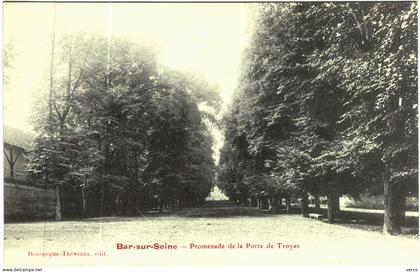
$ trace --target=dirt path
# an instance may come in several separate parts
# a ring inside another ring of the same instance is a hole
[[[229,207],[208,207],[182,210],[176,214],[139,218],[106,218],[77,221],[37,223],[6,224],[4,232],[5,238],[5,266],[33,267],[79,265],[115,265],[119,266],[132,265],[266,265],[364,265],[374,265],[378,266],[397,265],[406,268],[417,267],[420,253],[418,240],[399,237],[388,237],[377,233],[354,229],[338,225],[332,225],[304,218],[298,215],[273,215],[256,209],[233,206]],[[150,249],[136,249],[136,245],[152,245]],[[116,249],[130,245],[134,245],[133,249]],[[156,243],[164,249],[154,249]],[[49,256],[34,256],[46,252]],[[228,248],[231,243],[236,248]],[[205,249],[210,246],[219,248]],[[84,254],[88,256],[74,256]]]

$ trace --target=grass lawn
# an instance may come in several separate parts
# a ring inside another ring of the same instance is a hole
[[[345,208],[340,211],[341,212],[336,220],[336,224],[347,227],[382,233],[383,229],[384,217],[383,210],[376,210],[356,208]],[[404,223],[402,226],[402,234],[399,236],[403,237],[417,239],[419,238],[419,221],[418,212],[409,211],[411,212],[406,212],[406,218]],[[322,207],[321,212],[324,216],[324,218],[327,218],[327,209]],[[310,209],[311,212],[317,212],[312,206]]]

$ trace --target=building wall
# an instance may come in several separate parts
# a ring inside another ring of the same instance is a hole
[[[51,219],[55,218],[55,205],[56,197],[54,189],[43,189],[31,186],[4,182],[4,214],[5,222],[16,221],[21,221],[41,219]]]
[[[10,166],[8,161],[7,160],[5,153],[8,154],[10,154],[10,146],[6,145],[4,145],[3,154],[4,171],[4,177],[10,177]]]
[[[14,165],[14,179],[23,180],[26,178],[26,174],[25,169],[27,162],[28,162],[23,153],[21,153],[18,157]],[[10,178],[11,176],[11,171],[9,162],[8,162],[5,154],[5,152],[10,159],[10,148],[11,150],[12,148],[14,160],[19,153],[19,148],[14,147],[9,145],[4,145],[3,155],[4,167],[4,177],[6,178]]]

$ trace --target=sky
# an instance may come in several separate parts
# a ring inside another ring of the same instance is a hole
[[[172,68],[197,73],[207,80],[211,85],[216,85],[226,109],[231,100],[236,85],[242,51],[248,43],[252,25],[253,4],[229,3],[122,3],[6,3],[3,6],[3,44],[13,46],[14,57],[9,75],[9,83],[3,87],[3,112],[4,124],[28,132],[33,132],[31,117],[36,96],[46,91],[49,72],[50,44],[54,21],[54,9],[56,13],[55,33],[57,37],[65,33],[78,32],[96,33],[114,38],[122,38],[143,44],[151,44],[158,48],[158,59],[161,64]],[[218,151],[223,142],[222,131],[211,129],[215,139],[214,156],[217,163]]]
[[[192,71],[201,75],[210,83],[216,85],[225,104],[230,102],[235,87],[242,50],[248,43],[252,9],[250,4],[229,4],[223,3],[215,4],[191,3],[187,4],[177,3],[162,4],[154,3],[127,3],[123,4],[93,3],[56,3],[55,7],[56,13],[56,36],[64,33],[81,31],[107,35],[111,32],[111,37],[123,37],[143,44],[147,42],[158,47],[159,61],[164,65],[177,69]],[[54,3],[5,3],[3,17],[4,24],[3,33],[4,44],[12,44],[15,53],[8,86],[4,86],[4,123],[25,131],[32,131],[31,120],[33,99],[45,86],[48,76],[51,33],[53,28]]]

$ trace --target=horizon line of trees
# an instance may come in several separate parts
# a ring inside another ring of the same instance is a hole
[[[87,217],[126,213],[139,214],[145,209],[161,209],[199,205],[212,189],[215,166],[212,156],[212,139],[209,129],[217,124],[215,114],[220,108],[220,98],[214,88],[197,76],[168,69],[158,64],[156,51],[152,48],[117,39],[109,40],[105,37],[89,35],[84,33],[72,33],[52,38],[48,91],[39,97],[34,123],[38,135],[30,153],[29,174],[34,182],[55,186],[57,198],[56,219],[83,216]],[[199,110],[201,104],[215,111]]]
[[[405,214],[405,201],[408,194],[418,196],[418,174],[417,35],[417,2],[327,2],[322,3],[262,3],[250,45],[243,57],[240,80],[230,112],[225,116],[225,140],[218,167],[217,184],[227,196],[242,203],[267,207],[269,200],[276,210],[284,197],[289,206],[291,196],[301,198],[303,216],[308,214],[308,195],[314,196],[317,209],[320,195],[328,198],[328,220],[331,224],[338,215],[340,196],[345,195],[358,199],[361,193],[383,194],[385,207],[384,224],[384,234],[400,234]]]

